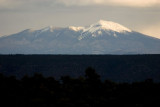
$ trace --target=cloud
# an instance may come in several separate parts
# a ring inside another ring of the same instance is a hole
[[[28,6],[29,8],[30,5],[37,6],[40,4],[44,4],[44,5],[48,3],[55,4],[57,3],[54,3],[58,0],[0,0],[0,9],[5,8],[10,9],[17,8],[25,6]]]
[[[21,4],[20,2],[22,1],[18,0],[13,0],[15,1],[11,0],[0,0],[0,8],[12,8],[17,6]]]
[[[101,5],[105,6],[106,5],[115,6],[119,6],[136,7],[151,7],[156,5],[160,5],[160,0],[0,0],[0,8],[15,8],[21,6],[23,6],[31,4],[33,5],[42,4],[48,3],[52,5],[53,7],[53,5],[62,4],[66,6],[84,6],[97,5]]]
[[[122,6],[141,7],[148,7],[158,5],[160,5],[160,0],[56,0],[57,3],[61,3],[67,5],[67,6],[76,5],[82,6],[93,5],[109,5]]]

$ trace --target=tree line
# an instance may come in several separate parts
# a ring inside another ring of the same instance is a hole
[[[62,76],[60,80],[53,79],[55,78],[53,77],[45,77],[41,74],[36,73],[34,76],[30,77],[26,75],[21,79],[16,79],[16,77],[12,76],[8,77],[3,75],[4,74],[0,74],[0,85],[1,107],[3,103],[4,106],[26,107],[81,107],[97,107],[95,106],[104,107],[114,107],[118,106],[127,107],[143,107],[147,106],[154,107],[159,107],[160,105],[160,83],[155,83],[152,79],[148,79],[144,81],[139,82],[127,83],[117,83],[109,80],[101,81],[100,77],[92,67],[88,67],[85,71],[85,76],[83,77],[73,78],[69,76]]]

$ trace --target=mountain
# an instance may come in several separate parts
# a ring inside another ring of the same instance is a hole
[[[50,26],[39,30],[36,30],[28,29],[18,33],[7,36],[0,37],[0,54],[160,54],[160,39],[154,38],[131,30],[117,23],[109,21],[108,21],[101,20],[96,23],[89,26],[83,27],[78,27],[70,26],[65,28],[55,27]]]

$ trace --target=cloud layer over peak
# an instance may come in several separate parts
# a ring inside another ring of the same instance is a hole
[[[95,5],[105,5],[120,6],[139,7],[149,7],[157,5],[160,5],[160,0],[56,0],[57,3],[61,3],[67,5],[67,6],[76,5],[80,6]]]
[[[32,5],[42,3],[42,4],[45,3],[49,3],[53,5],[60,4],[62,4],[66,6],[82,6],[99,5],[104,5],[115,6],[119,6],[136,7],[151,7],[156,5],[160,5],[160,0],[0,0],[0,8],[10,8],[19,6],[23,5],[32,4]]]

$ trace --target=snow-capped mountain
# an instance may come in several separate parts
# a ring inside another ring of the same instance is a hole
[[[34,30],[28,29],[13,35],[5,36],[1,37],[0,40],[0,54],[160,54],[160,39],[154,38],[131,30],[117,23],[109,21],[108,21],[101,20],[96,23],[89,26],[83,27],[77,27],[71,26],[64,28],[50,26],[39,30]]]
[[[100,20],[100,21],[96,23],[89,26],[90,27],[83,28],[83,30],[80,37],[79,36],[79,40],[83,39],[85,37],[90,35],[87,34],[91,34],[92,37],[96,37],[102,35],[104,33],[108,33],[108,31],[122,33],[131,32],[131,30],[117,23],[116,23],[109,21]],[[116,36],[115,34],[112,36]]]

